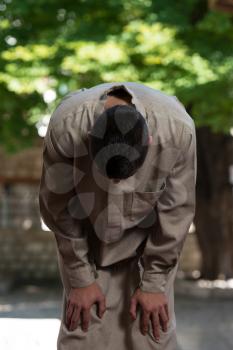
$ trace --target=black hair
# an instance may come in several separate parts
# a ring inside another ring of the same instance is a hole
[[[90,149],[91,155],[95,162],[100,172],[109,178],[125,179],[133,175],[143,163],[146,157],[148,150],[148,143],[149,133],[146,121],[139,111],[137,111],[133,105],[117,105],[105,110],[96,120],[92,128],[90,135]]]

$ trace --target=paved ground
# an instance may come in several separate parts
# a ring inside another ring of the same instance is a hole
[[[177,328],[180,350],[233,350],[233,296],[231,300],[222,300],[186,298],[187,299],[176,297]]]
[[[28,286],[16,290],[7,296],[0,296],[0,349],[7,350],[56,350],[56,339],[60,323],[59,319],[61,310],[61,288],[57,287],[55,288]],[[179,344],[179,350],[233,350],[233,298],[228,300],[220,299],[201,299],[176,296],[177,329]]]

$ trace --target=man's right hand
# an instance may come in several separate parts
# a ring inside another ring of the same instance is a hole
[[[67,304],[66,315],[66,323],[68,330],[72,331],[77,328],[79,322],[80,316],[82,320],[81,325],[84,332],[88,331],[88,327],[90,320],[90,310],[93,304],[98,303],[98,315],[101,319],[106,309],[105,297],[100,288],[98,284],[95,282],[90,285],[86,287],[78,288],[72,288],[70,291]]]

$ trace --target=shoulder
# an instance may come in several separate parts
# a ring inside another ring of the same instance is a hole
[[[193,120],[186,110],[185,107],[179,99],[175,96],[173,96],[161,91],[140,83],[128,82],[126,84],[133,92],[140,101],[145,109],[149,119],[154,117],[162,122],[166,123],[173,120],[181,123],[185,124],[192,129],[194,128]]]
[[[44,140],[44,145],[50,146],[53,145],[60,149],[60,152],[69,157],[74,156],[74,149],[79,148],[82,142],[82,138],[87,120],[86,116],[92,105],[92,101],[85,93],[87,89],[82,89],[70,93],[65,96],[59,103],[54,110],[51,116],[46,134]]]
[[[63,124],[66,119],[73,115],[84,106],[84,105],[87,100],[85,91],[87,90],[84,88],[82,89],[71,92],[66,95],[59,101],[52,114],[50,120],[50,127],[55,127],[60,124],[60,125]]]

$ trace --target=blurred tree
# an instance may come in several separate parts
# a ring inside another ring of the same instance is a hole
[[[233,13],[233,0],[209,0],[209,2],[210,8],[219,10],[225,12]]]
[[[111,81],[137,81],[177,96],[195,119],[198,130],[198,159],[199,163],[196,225],[203,258],[202,277],[216,278],[221,274],[233,278],[232,198],[228,172],[232,159],[232,138],[229,133],[233,125],[232,95],[233,41],[233,24],[231,14],[210,10],[206,0],[187,0],[184,7],[183,1],[163,0],[133,0],[123,1],[110,0],[104,3],[99,0],[39,0],[35,2],[31,0],[5,0],[0,3],[0,68],[0,94],[1,98],[0,111],[1,115],[0,142],[7,150],[12,151],[32,144],[37,134],[36,125],[42,128],[60,98],[71,90]]]

